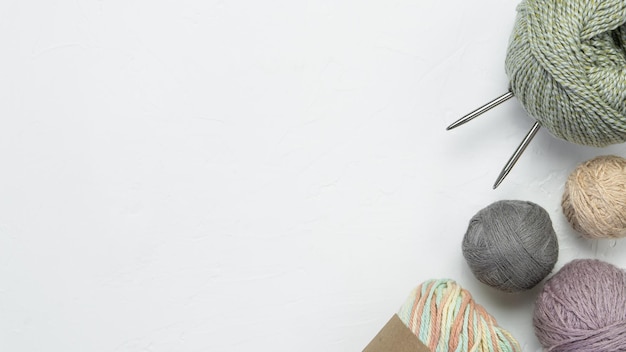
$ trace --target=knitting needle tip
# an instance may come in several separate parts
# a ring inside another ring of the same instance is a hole
[[[539,122],[535,122],[534,124],[522,141],[508,161],[502,170],[493,186],[494,190],[500,185],[510,172],[539,130],[541,126]]]
[[[459,119],[447,127],[446,130],[450,130],[462,125],[470,121],[488,111],[506,101],[510,99],[514,96],[513,92],[509,90],[508,92],[480,107]]]

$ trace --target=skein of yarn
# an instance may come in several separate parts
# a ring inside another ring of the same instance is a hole
[[[619,0],[590,1],[586,0],[524,0],[518,7],[518,14],[510,41],[505,64],[507,74],[510,80],[510,88],[527,112],[537,120],[555,136],[579,144],[594,146],[604,146],[626,141],[626,89],[626,75],[623,70],[626,65],[626,2]]]
[[[484,351],[505,352],[521,351],[519,344],[508,331],[498,327],[496,320],[481,306],[474,301],[470,293],[451,280],[431,280],[423,283],[413,290],[397,314],[405,325],[433,352],[440,352],[457,351],[461,352],[472,351],[480,352]]]
[[[527,290],[535,286],[551,272],[558,258],[558,242],[549,215],[545,209],[532,202],[513,200],[505,200],[496,202],[479,211],[471,220],[463,240],[462,247],[463,254],[470,268],[478,280],[490,286],[509,293]]]
[[[580,164],[570,175],[565,185],[565,189],[562,200],[562,206],[563,212],[574,229],[587,238],[593,239],[626,237],[626,159],[616,156],[601,156]]]
[[[533,321],[536,335],[543,346],[548,350],[554,352],[603,352],[624,351],[626,347],[626,272],[608,263],[597,260],[584,259],[586,260],[575,260],[565,265],[560,271],[547,281],[536,301]]]

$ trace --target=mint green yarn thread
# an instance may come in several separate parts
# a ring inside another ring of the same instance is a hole
[[[507,51],[505,66],[512,90],[526,111],[555,136],[577,144],[600,147],[626,142],[626,29],[626,0],[525,0],[518,7],[518,13]]]

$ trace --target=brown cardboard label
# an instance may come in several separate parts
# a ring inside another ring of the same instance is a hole
[[[405,326],[398,316],[394,314],[394,315],[389,321],[364,350],[363,352],[430,352],[430,350],[411,332],[409,328]]]

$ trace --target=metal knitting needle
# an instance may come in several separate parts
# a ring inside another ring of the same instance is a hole
[[[539,122],[535,122],[535,123],[520,144],[508,161],[502,170],[493,187],[494,190],[499,186],[510,172],[539,130],[541,126]],[[447,127],[446,130],[450,130],[462,125],[470,121],[497,106],[510,99],[514,96],[513,92],[510,90],[504,94],[484,105],[464,116]]]
[[[514,95],[512,91],[508,91],[508,92],[495,99],[484,105],[464,116],[447,127],[446,130],[450,130],[462,125],[466,123],[488,111],[506,101],[512,98]]]
[[[505,178],[510,172],[539,130],[541,126],[539,122],[535,122],[530,130],[524,138],[518,147],[510,158],[507,163],[502,170],[496,181],[493,186],[494,190],[500,185]]]

